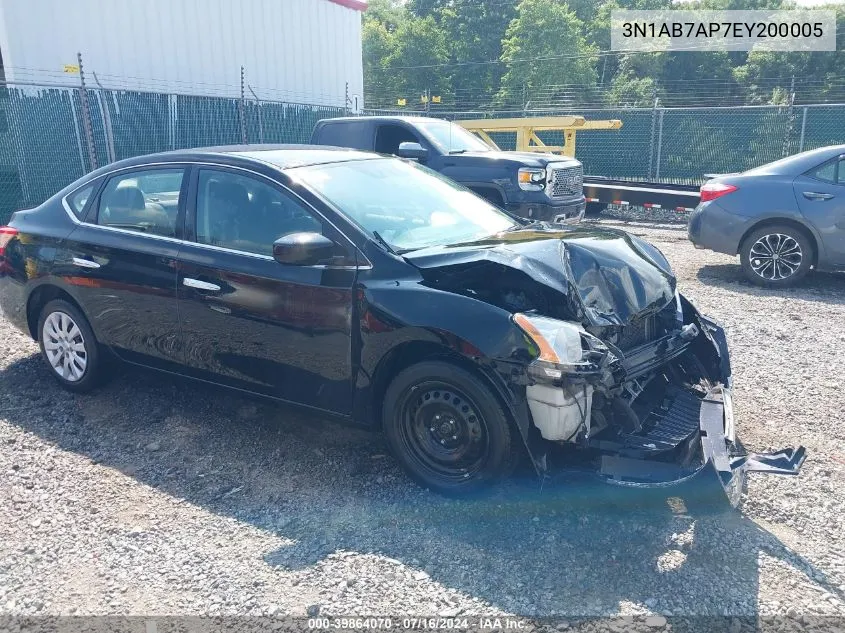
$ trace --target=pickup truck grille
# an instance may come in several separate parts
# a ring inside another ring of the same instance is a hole
[[[570,197],[582,194],[583,188],[583,166],[572,166],[574,167],[554,168],[551,169],[550,185],[550,197],[555,198]]]

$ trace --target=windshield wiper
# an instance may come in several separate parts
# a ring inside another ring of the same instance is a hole
[[[372,234],[378,243],[390,253],[396,255],[398,254],[388,242],[382,237],[378,231],[372,231]]]
[[[457,149],[455,150],[451,150],[448,152],[450,155],[466,153],[469,150],[465,149]]]

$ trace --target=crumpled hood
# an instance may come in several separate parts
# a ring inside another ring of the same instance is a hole
[[[544,224],[535,224],[517,230],[505,232],[475,242],[439,247],[433,247],[407,253],[403,256],[418,268],[425,270],[460,266],[487,261],[510,267],[523,272],[536,281],[570,296],[574,294],[583,309],[586,323],[597,326],[624,325],[661,309],[674,299],[676,282],[670,266],[659,250],[639,238],[622,231],[586,226],[561,227]]]

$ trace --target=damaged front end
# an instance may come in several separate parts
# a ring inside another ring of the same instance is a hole
[[[550,474],[548,443],[578,449],[589,456],[591,466],[609,483],[637,487],[666,487],[715,476],[733,506],[739,503],[747,471],[796,475],[806,455],[803,447],[766,454],[746,453],[735,437],[731,389],[731,372],[724,330],[701,314],[677,293],[674,301],[647,318],[647,322],[632,323],[622,328],[590,328],[529,313],[518,313],[512,318],[535,346],[536,359],[528,367],[527,397],[532,418],[542,440],[529,447],[541,474]],[[632,337],[631,330],[646,331]]]
[[[804,460],[804,448],[767,454],[747,454],[735,438],[731,392],[731,369],[724,331],[679,294],[669,263],[656,247],[628,233],[592,226],[564,227],[539,223],[470,243],[426,249],[405,256],[421,270],[426,285],[482,301],[507,311],[524,336],[525,349],[499,358],[511,369],[510,380],[525,387],[531,424],[519,426],[536,469],[545,478],[584,462],[608,482],[635,487],[669,486],[708,476],[715,477],[734,505],[738,503],[747,471],[795,475]]]

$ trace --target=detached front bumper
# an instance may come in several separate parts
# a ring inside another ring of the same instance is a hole
[[[770,474],[797,475],[806,457],[805,447],[800,446],[796,449],[790,448],[771,453],[748,453],[738,450],[735,440],[733,411],[730,388],[719,385],[711,390],[701,401],[699,416],[699,432],[691,441],[690,450],[700,450],[700,465],[696,468],[686,468],[669,462],[638,459],[616,455],[604,455],[601,460],[600,474],[610,483],[632,487],[649,488],[690,487],[716,482],[721,486],[731,505],[735,507],[739,503],[748,472],[760,472]]]
[[[701,314],[679,295],[677,305],[686,325],[674,333],[624,352],[617,351],[611,374],[602,374],[604,380],[613,379],[632,396],[636,412],[625,401],[608,404],[609,396],[594,410],[595,391],[586,377],[580,384],[528,386],[527,398],[534,425],[546,443],[578,447],[590,461],[590,468],[606,482],[634,488],[672,489],[672,495],[687,498],[727,498],[733,507],[740,502],[748,471],[795,476],[806,458],[804,447],[785,449],[771,453],[747,453],[736,440],[731,390],[731,368],[725,331],[716,323]],[[542,446],[536,441],[527,445],[540,475],[553,475],[556,468],[548,469]],[[654,381],[654,389],[649,392],[649,381]]]

